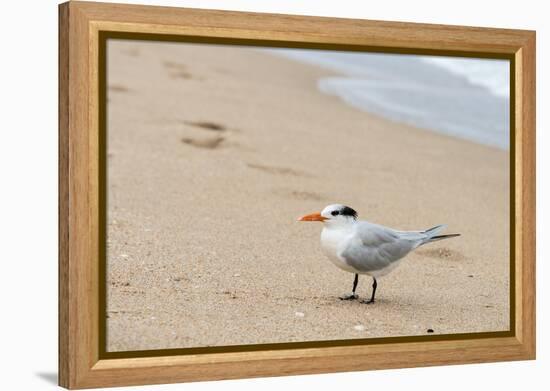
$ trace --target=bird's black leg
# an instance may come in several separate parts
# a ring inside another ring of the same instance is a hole
[[[372,293],[370,300],[366,301],[368,300],[361,301],[363,302],[361,303],[370,304],[375,302],[375,294],[377,286],[377,281],[375,277],[373,277],[373,282],[372,286],[373,290]]]
[[[340,299],[343,300],[354,300],[358,298],[358,295],[355,293],[357,285],[358,285],[358,274],[355,274],[355,276],[353,284],[353,289],[351,294],[347,294],[340,296]]]

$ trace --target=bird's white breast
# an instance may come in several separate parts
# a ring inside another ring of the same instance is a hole
[[[355,273],[355,269],[347,264],[340,254],[351,238],[351,231],[346,229],[337,229],[328,227],[324,227],[321,233],[321,245],[323,252],[332,263],[339,268],[349,272]]]

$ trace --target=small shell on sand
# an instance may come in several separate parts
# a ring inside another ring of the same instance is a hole
[[[295,316],[298,317],[303,317],[306,315],[302,312],[295,312]]]
[[[364,325],[355,325],[354,328],[354,330],[359,331],[364,331],[366,329]]]

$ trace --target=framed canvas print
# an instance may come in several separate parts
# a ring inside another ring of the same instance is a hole
[[[59,381],[66,388],[84,388],[529,359],[535,358],[535,32],[528,31],[96,3],[71,1],[60,5],[59,184],[59,273]]]

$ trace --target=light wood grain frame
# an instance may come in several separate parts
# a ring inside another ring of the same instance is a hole
[[[314,373],[530,359],[535,359],[535,32],[529,31],[311,17],[81,2],[60,4],[59,12],[59,384],[68,388],[84,388]],[[167,37],[197,37],[201,39],[225,39],[248,40],[296,47],[302,45],[337,46],[367,50],[425,54],[450,54],[483,57],[507,58],[511,60],[511,142],[512,247],[511,331],[506,333],[448,338],[426,338],[407,341],[396,339],[381,343],[339,346],[289,348],[125,358],[104,358],[100,345],[100,270],[100,180],[102,147],[99,135],[100,118],[99,41],[101,32],[157,34]]]

